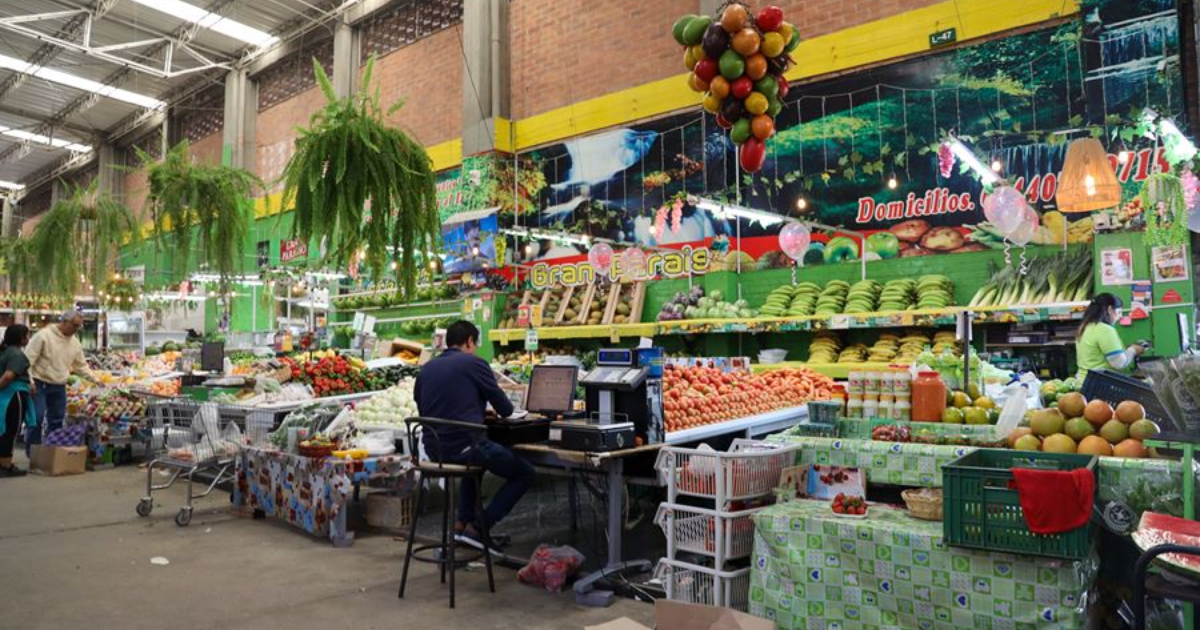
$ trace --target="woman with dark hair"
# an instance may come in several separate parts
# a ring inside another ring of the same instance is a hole
[[[1132,363],[1134,358],[1142,354],[1145,350],[1144,344],[1134,344],[1124,348],[1118,332],[1112,324],[1120,318],[1123,305],[1121,299],[1109,293],[1097,294],[1085,311],[1077,335],[1077,349],[1078,378],[1083,379],[1089,370],[1110,369],[1124,369]]]
[[[23,349],[29,341],[29,328],[23,325],[16,324],[7,327],[0,343],[0,408],[3,412],[4,423],[3,434],[0,438],[0,477],[18,477],[24,475],[25,471],[17,468],[12,464],[13,446],[17,433],[27,426],[36,425],[36,418],[31,393],[32,382],[29,375],[29,362],[24,353]]]

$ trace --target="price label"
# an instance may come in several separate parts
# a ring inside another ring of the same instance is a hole
[[[539,338],[537,328],[528,328],[525,333],[525,349],[532,352],[538,350]]]
[[[831,316],[829,323],[829,328],[833,330],[845,330],[850,328],[851,318],[843,314]]]

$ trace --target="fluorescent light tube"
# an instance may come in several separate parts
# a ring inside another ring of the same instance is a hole
[[[144,6],[161,12],[252,45],[260,47],[271,45],[279,41],[275,36],[245,24],[205,10],[199,7],[180,0],[132,0]]]
[[[0,54],[0,68],[11,70],[77,89],[98,94],[146,108],[161,108],[165,103],[156,99],[95,81],[48,68],[32,65],[22,60]]]
[[[968,147],[959,140],[955,139],[950,141],[949,145],[952,152],[961,160],[980,176],[980,178],[984,184],[989,185],[996,183],[999,179],[995,172],[986,167]]]
[[[25,185],[19,183],[4,181],[0,181],[0,189],[4,189],[18,191],[25,189]]]

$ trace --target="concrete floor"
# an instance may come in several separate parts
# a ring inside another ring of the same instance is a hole
[[[3,627],[27,630],[75,628],[262,630],[304,628],[394,629],[411,623],[423,628],[475,627],[482,629],[573,629],[627,616],[652,627],[653,607],[626,599],[602,610],[576,606],[569,593],[555,594],[518,583],[514,570],[496,569],[497,593],[489,594],[483,570],[458,573],[457,609],[447,609],[447,594],[432,566],[414,563],[405,600],[396,597],[404,545],[385,535],[361,534],[353,548],[340,549],[276,521],[257,521],[232,514],[226,493],[218,491],[198,504],[191,526],[179,529],[172,520],[183,498],[176,488],[157,494],[155,512],[148,518],[138,518],[133,510],[144,489],[145,473],[131,466],[79,475],[55,478],[32,475],[18,479],[0,479],[0,601],[6,602]],[[167,557],[168,566],[151,565],[151,557]]]

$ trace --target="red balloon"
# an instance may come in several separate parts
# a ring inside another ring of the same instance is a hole
[[[732,127],[732,123],[719,114],[716,114],[716,121],[717,125],[723,129],[729,129]]]
[[[760,10],[755,21],[756,25],[764,32],[771,31],[775,31],[783,24],[783,12],[781,8],[773,5],[768,5]]]
[[[730,86],[730,92],[735,98],[744,99],[753,91],[753,82],[747,76],[742,76],[733,81]]]
[[[756,137],[752,136],[742,143],[739,149],[739,156],[741,167],[745,172],[752,173],[759,171],[762,167],[765,160],[765,143]]]
[[[778,99],[781,100],[785,99],[788,93],[789,87],[789,83],[783,75],[778,75],[776,78],[778,89]]]
[[[718,74],[719,70],[718,65],[716,60],[712,58],[707,57],[697,62],[693,72],[706,82],[711,82],[714,77]]]

